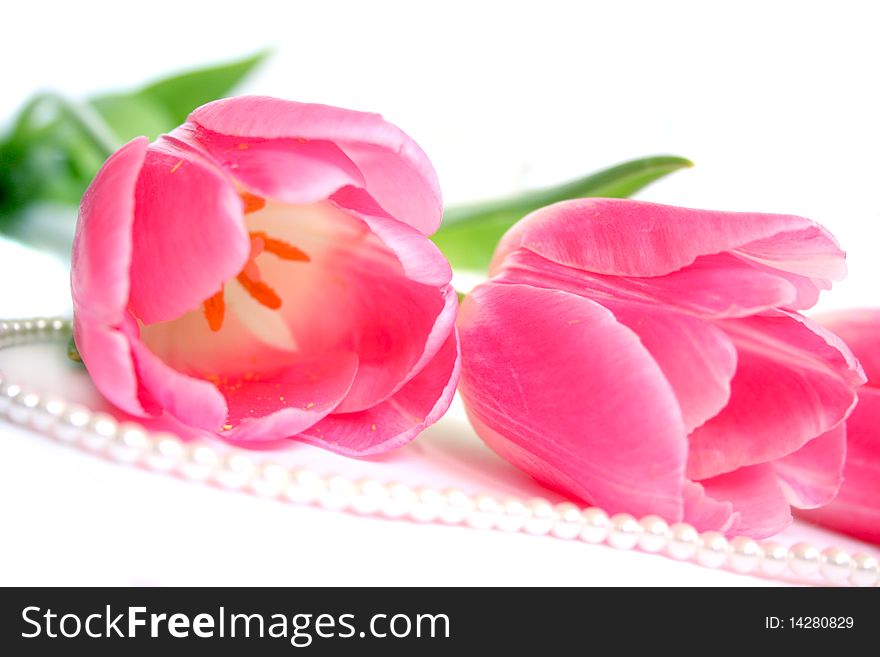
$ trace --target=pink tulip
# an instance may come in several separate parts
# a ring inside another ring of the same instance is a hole
[[[794,216],[700,211],[627,200],[585,199],[556,204],[531,214],[506,233],[495,254],[490,280],[468,295],[458,318],[463,360],[461,391],[476,431],[495,451],[542,482],[588,504],[636,515],[657,514],[670,521],[686,520],[699,528],[760,537],[776,533],[791,521],[791,505],[805,509],[827,503],[839,489],[845,449],[844,423],[865,375],[842,340],[796,311],[814,306],[820,291],[845,275],[844,255],[831,235],[815,222]]]
[[[425,154],[406,134],[377,115],[262,97],[240,97],[213,102],[194,111],[185,124],[149,145],[144,137],[133,140],[108,159],[83,198],[73,254],[72,282],[77,346],[97,387],[116,406],[139,417],[167,413],[186,424],[238,443],[291,437],[351,456],[381,453],[409,441],[446,411],[458,379],[458,348],[454,325],[457,304],[448,263],[427,237],[441,220],[441,199],[435,173]]]
[[[868,379],[867,385],[858,390],[859,403],[847,421],[847,455],[843,473],[843,483],[837,496],[832,502],[818,509],[800,512],[800,515],[814,522],[880,545],[880,309],[868,310],[854,310],[827,315],[820,318],[821,323],[844,339],[862,363]]]

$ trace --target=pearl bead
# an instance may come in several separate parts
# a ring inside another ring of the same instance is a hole
[[[127,422],[119,426],[118,438],[107,446],[110,457],[120,462],[131,464],[135,463],[145,455],[151,441],[147,432],[135,423]]]
[[[643,518],[640,522],[642,529],[639,539],[638,547],[645,552],[653,553],[660,552],[666,545],[668,539],[669,527],[666,521],[658,516],[654,515],[650,515]]]
[[[610,545],[615,548],[628,550],[634,548],[638,543],[641,534],[642,528],[639,522],[632,515],[624,513],[618,513],[611,517],[610,522],[610,530],[607,540]]]
[[[39,402],[39,395],[33,392],[22,389],[11,402],[7,411],[9,419],[13,422],[19,424],[27,424],[31,419]]]
[[[65,408],[59,422],[55,427],[53,432],[56,438],[63,442],[72,443],[79,439],[91,418],[91,412],[86,408],[78,404],[72,404]]]
[[[81,442],[88,449],[97,452],[103,451],[117,436],[119,431],[119,425],[113,417],[105,413],[95,413],[91,417],[86,429],[83,433]]]
[[[410,512],[417,500],[416,493],[410,486],[400,483],[396,483],[389,486],[389,496],[383,507],[382,512],[386,517],[395,519],[406,517]]]
[[[459,524],[465,522],[475,506],[473,499],[466,493],[462,490],[453,488],[443,492],[446,499],[446,504],[440,513],[439,519],[446,524]]]
[[[555,510],[556,514],[556,520],[553,525],[551,530],[551,534],[556,537],[565,540],[572,540],[578,537],[583,528],[583,516],[581,508],[574,504],[567,502],[556,504]]]
[[[789,553],[788,548],[778,543],[769,541],[762,544],[762,557],[760,561],[760,570],[765,574],[772,577],[777,577],[783,574],[787,570],[788,566]]]
[[[49,397],[41,400],[31,420],[31,425],[36,429],[45,433],[54,435],[54,430],[66,410],[66,405],[63,400],[53,397]]]
[[[727,558],[729,544],[727,539],[724,534],[716,531],[707,531],[700,534],[700,543],[697,552],[697,561],[702,565],[712,568],[717,568],[724,564]]]
[[[817,548],[807,543],[798,543],[791,547],[789,551],[789,565],[792,571],[796,574],[803,577],[809,577],[814,575],[818,572],[820,561],[820,552]]]
[[[288,501],[299,504],[311,504],[316,502],[326,487],[324,479],[316,473],[309,470],[302,469],[298,469],[291,472],[290,480],[284,491],[284,496]]]
[[[686,523],[676,523],[670,526],[669,535],[669,539],[667,545],[667,553],[673,558],[679,560],[690,560],[696,553],[700,544],[700,537],[696,529],[692,526]]]
[[[154,470],[161,472],[170,472],[178,467],[185,453],[185,449],[181,440],[172,434],[168,433],[162,433],[154,436],[154,439],[150,446],[149,450],[144,457],[144,461],[145,465]]]
[[[757,541],[747,537],[736,537],[730,541],[730,550],[728,556],[728,563],[732,570],[742,573],[748,573],[753,571],[760,565],[763,552],[761,547]]]
[[[852,564],[852,560],[848,552],[836,547],[829,547],[821,552],[819,570],[823,577],[832,582],[842,582],[846,580],[850,573],[850,568]]]
[[[179,470],[182,475],[187,478],[196,481],[206,481],[210,479],[220,463],[220,458],[216,451],[212,448],[198,444],[191,444],[185,449],[183,457],[179,464]]]
[[[0,414],[6,415],[11,407],[12,407],[13,401],[22,391],[21,386],[10,382],[0,385]]]
[[[849,576],[849,582],[855,586],[864,587],[874,586],[880,579],[880,564],[876,558],[867,554],[860,553],[853,556],[851,570]]]
[[[382,509],[390,494],[387,488],[383,483],[370,479],[363,479],[357,483],[358,495],[352,500],[351,510],[362,515],[370,515],[378,513]]]
[[[249,485],[256,471],[256,465],[245,453],[235,450],[225,453],[220,462],[220,466],[213,472],[213,480],[218,484],[226,488],[237,490],[245,487]]]
[[[326,488],[319,494],[318,501],[321,507],[329,510],[340,511],[345,510],[350,504],[356,492],[354,484],[346,478],[339,476],[331,476],[326,481]]]
[[[438,518],[441,512],[442,508],[446,504],[446,500],[444,496],[441,492],[431,488],[423,487],[416,490],[416,502],[410,512],[410,517],[417,522],[433,522]]]
[[[490,529],[496,526],[496,524],[501,516],[501,505],[492,497],[485,495],[480,495],[474,499],[474,507],[468,515],[465,521],[467,525],[475,529]]]
[[[250,482],[250,487],[253,492],[258,495],[271,498],[279,496],[285,489],[289,482],[290,476],[288,469],[281,465],[271,462],[265,462],[258,466],[253,477]]]
[[[604,542],[608,535],[610,527],[610,518],[605,512],[597,507],[591,507],[584,510],[582,514],[583,522],[583,527],[579,536],[580,540],[588,543],[597,544]]]
[[[501,512],[497,522],[497,529],[506,532],[518,532],[524,529],[526,522],[531,517],[531,508],[525,503],[517,499],[506,499],[501,504]]]
[[[552,503],[542,498],[534,498],[528,502],[529,514],[524,525],[524,531],[529,534],[536,535],[545,535],[550,532],[558,518],[555,507]]]

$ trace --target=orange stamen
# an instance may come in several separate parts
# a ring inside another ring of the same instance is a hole
[[[244,214],[248,214],[256,212],[264,208],[266,204],[266,200],[262,197],[250,193],[242,190],[239,195],[243,203],[243,210]]]
[[[248,277],[251,280],[257,282],[262,279],[261,274],[259,268],[256,263],[251,259],[245,266],[241,273]]]
[[[270,237],[264,232],[257,231],[249,233],[252,240],[262,240],[263,250],[280,258],[287,260],[309,262],[310,258],[304,251],[282,240]]]
[[[225,311],[225,304],[223,291],[222,289],[204,302],[203,306],[205,315],[211,330],[215,332],[220,330],[224,321]]]
[[[249,277],[245,270],[237,276],[237,280],[254,299],[262,305],[274,310],[280,308],[282,303],[280,298],[274,290],[263,281],[256,281]]]
[[[251,252],[243,269],[236,278],[252,298],[265,307],[276,310],[281,307],[282,301],[274,289],[262,281],[260,271],[255,259],[264,251],[285,260],[309,262],[310,258],[305,252],[283,240],[270,237],[264,232],[259,231],[249,233],[251,241]],[[225,302],[222,287],[221,290],[204,302],[203,307],[210,329],[215,332],[219,331],[223,325],[225,314]],[[266,205],[264,198],[245,192],[239,192],[245,214],[257,211]]]

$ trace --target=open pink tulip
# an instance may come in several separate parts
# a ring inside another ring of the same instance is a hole
[[[476,431],[495,451],[545,484],[613,512],[659,515],[670,521],[686,520],[698,527],[760,537],[775,533],[791,522],[790,506],[813,507],[829,502],[839,488],[845,448],[844,422],[856,400],[855,388],[865,380],[860,366],[840,339],[796,311],[814,306],[820,291],[845,275],[844,255],[831,235],[815,222],[795,216],[715,212],[671,207],[628,200],[588,199],[560,203],[537,211],[514,226],[500,242],[493,261],[490,281],[476,288],[464,302],[459,319],[463,364],[461,391]]]
[[[105,163],[82,200],[73,255],[72,278],[76,342],[96,386],[115,405],[140,417],[166,412],[187,425],[242,443],[292,437],[344,454],[369,455],[405,444],[446,411],[458,379],[458,348],[454,325],[457,304],[448,263],[427,237],[441,221],[441,199],[435,173],[425,154],[406,134],[377,115],[262,97],[240,97],[213,102],[194,111],[184,125],[150,145],[143,137],[126,144]]]
[[[853,310],[826,315],[819,318],[821,323],[845,340],[862,364],[867,376],[867,384],[858,390],[859,403],[846,422],[847,442],[847,455],[843,473],[843,483],[837,496],[832,502],[818,509],[799,512],[800,515],[814,522],[880,545],[880,309],[868,310]]]

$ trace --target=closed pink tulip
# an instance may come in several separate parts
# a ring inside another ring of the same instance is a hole
[[[535,212],[508,231],[495,253],[490,281],[476,288],[464,302],[459,319],[463,364],[461,391],[476,431],[495,451],[545,484],[608,511],[659,515],[670,521],[687,521],[700,528],[760,537],[773,534],[791,522],[791,506],[807,508],[826,504],[839,490],[845,449],[844,425],[865,375],[841,339],[797,312],[815,305],[819,291],[845,275],[844,254],[825,228],[796,216],[699,211],[627,200],[587,199],[560,203]]]
[[[188,425],[239,443],[293,437],[343,454],[364,455],[387,451],[408,441],[447,410],[458,378],[458,347],[453,323],[457,306],[448,263],[427,237],[440,225],[441,199],[434,170],[424,153],[409,137],[377,115],[262,97],[242,97],[216,101],[194,111],[184,125],[149,145],[144,137],[130,142],[107,160],[83,198],[73,254],[72,277],[76,344],[97,387],[116,406],[139,417],[167,413]]]
[[[821,323],[845,340],[862,364],[867,376],[867,384],[858,390],[859,403],[847,421],[847,455],[843,473],[843,483],[837,496],[831,503],[820,508],[799,513],[804,517],[814,522],[880,545],[880,309],[840,312],[820,317]]]

